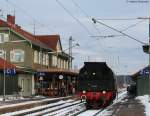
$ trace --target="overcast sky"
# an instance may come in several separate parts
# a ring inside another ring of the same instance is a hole
[[[148,65],[148,55],[142,52],[142,44],[125,36],[109,37],[105,38],[99,37],[90,37],[93,36],[100,36],[117,35],[121,35],[121,34],[106,27],[98,23],[93,26],[93,21],[92,23],[91,17],[98,19],[114,19],[124,18],[126,19],[142,17],[150,17],[150,0],[143,0],[144,2],[139,2],[139,0],[131,0],[135,2],[131,2],[130,0],[0,0],[0,9],[2,9],[4,17],[8,14],[15,14],[16,18],[16,23],[18,24],[28,31],[33,32],[33,25],[35,21],[36,31],[35,29],[36,34],[60,34],[63,48],[68,48],[68,41],[70,36],[74,38],[73,44],[79,43],[80,47],[73,48],[73,55],[74,59],[73,63],[73,67],[82,67],[85,61],[105,61],[113,70],[117,74],[132,74],[144,67]],[[123,32],[143,42],[148,43],[148,20],[137,20],[98,20],[108,25],[121,31],[132,25],[132,27],[124,31]]]

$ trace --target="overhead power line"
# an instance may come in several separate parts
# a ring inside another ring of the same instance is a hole
[[[79,8],[82,13],[87,17],[87,20],[88,18],[91,23],[91,17],[78,5],[78,3],[73,0],[71,0],[74,5],[78,8]],[[98,28],[92,23],[92,25],[96,31],[100,34],[100,32]]]
[[[113,19],[105,18],[99,18],[95,20],[137,20],[137,18],[111,18]]]
[[[119,36],[117,37],[121,36],[125,36],[123,35],[108,35],[104,36],[106,35],[102,36],[97,36],[99,35],[95,36],[90,36],[93,37],[102,37],[103,38],[114,37]]]
[[[121,30],[122,32],[134,27],[141,23],[145,21],[147,19],[142,19],[144,20],[141,20],[138,22],[134,24],[130,25],[127,27]],[[130,20],[134,19],[133,20],[135,19],[140,19],[138,18],[127,18],[125,19],[105,19],[108,20],[116,20],[114,21],[119,20],[128,20],[126,21]],[[103,37],[115,37],[119,35],[112,35],[114,36],[110,35],[105,36]],[[99,20],[98,18],[97,20]],[[94,37],[94,36],[93,35],[93,37]],[[97,35],[97,37],[98,37],[98,36]]]
[[[75,6],[81,10],[81,12],[83,12],[84,15],[91,21],[91,17],[79,6],[79,4],[73,0],[71,0]],[[126,20],[126,21],[129,21],[129,20],[137,20],[137,18],[114,18],[114,19],[105,19],[103,18],[103,19],[97,19],[97,20]],[[143,20],[131,25],[121,30],[121,31],[125,31],[131,28],[136,26],[137,25],[143,22],[143,21],[145,21],[145,20]],[[121,35],[106,35],[106,36],[105,35],[104,36],[103,35],[102,36],[100,35],[100,36],[94,36],[94,35],[91,36],[90,37],[102,37],[102,38],[107,38],[107,37],[116,37],[116,36],[121,36]],[[100,34],[100,32],[99,29],[92,23],[92,25],[96,30]],[[123,35],[122,36],[123,36]]]
[[[92,34],[86,26],[80,22],[81,21],[77,18],[66,8],[65,7],[59,0],[56,0],[57,3],[68,13],[71,17],[75,19],[80,26],[82,26],[82,28],[84,28],[86,32],[90,35],[92,35]]]
[[[141,23],[145,21],[147,19],[142,19],[144,20],[141,20],[138,22],[134,24],[130,25],[127,27],[121,30],[121,32],[125,31],[136,26]],[[117,35],[107,35],[105,36],[90,36],[93,37],[101,37],[105,38],[110,37],[114,37],[119,36]],[[120,36],[124,36],[125,35],[118,35]]]
[[[98,23],[111,29],[124,35],[130,38],[131,39],[132,39],[140,43],[145,45],[146,43],[143,42],[125,33],[123,33],[123,32],[116,29],[115,28],[103,23],[96,19],[92,18],[92,20],[94,23],[98,22]]]
[[[35,21],[37,25],[38,24],[43,27],[47,28],[47,29],[52,31],[53,30],[46,25],[42,23],[36,19],[22,8],[17,5],[9,0],[6,0],[7,3],[16,8],[20,10],[19,11],[25,14],[27,14],[25,15],[32,19],[34,24],[33,23],[34,27],[33,26],[34,29],[33,30],[35,34]]]
[[[125,31],[133,27],[134,27],[139,24],[145,21],[145,19],[141,20],[138,22],[127,27],[121,30],[121,31]]]

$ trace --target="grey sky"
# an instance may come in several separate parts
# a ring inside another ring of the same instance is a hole
[[[82,65],[83,67],[83,62],[88,60],[93,61],[107,61],[108,65],[112,67],[115,73],[120,74],[132,74],[148,64],[148,55],[144,54],[142,50],[142,44],[139,43],[129,38],[124,36],[109,38],[96,38],[90,37],[90,35],[85,28],[84,28],[72,17],[54,0],[0,0],[0,9],[4,10],[4,15],[9,14],[13,14],[15,10],[16,22],[21,26],[27,30],[33,32],[33,21],[35,18],[36,30],[36,34],[60,34],[62,41],[63,49],[68,48],[68,42],[69,36],[73,36],[74,40],[74,43],[79,43],[81,47],[77,48],[73,48],[73,55],[75,58],[72,65],[76,65],[79,69]],[[99,18],[129,18],[146,17],[150,16],[149,12],[150,10],[150,0],[146,3],[131,3],[126,0],[74,0],[90,17]],[[64,5],[66,9],[84,25],[85,25],[92,35],[110,35],[115,34],[120,35],[120,34],[97,23],[96,26],[99,29],[100,33],[95,30],[92,25],[92,21],[88,19],[82,11],[70,0],[58,0]],[[146,20],[132,28],[125,31],[124,32],[144,42],[148,42],[148,20]],[[123,21],[107,21],[102,20],[102,22],[116,28],[120,30],[124,29],[130,25],[135,24],[141,20]]]

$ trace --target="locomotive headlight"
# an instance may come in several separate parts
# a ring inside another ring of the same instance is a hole
[[[103,94],[107,93],[105,92],[107,91],[102,91]]]
[[[85,92],[87,91],[83,91],[83,94],[87,93]]]
[[[97,73],[93,72],[92,75],[95,75]]]

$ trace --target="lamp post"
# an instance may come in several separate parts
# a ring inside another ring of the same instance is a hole
[[[3,101],[5,101],[5,93],[6,95],[5,88],[5,83],[6,85],[5,80],[5,75],[6,77],[5,72],[5,62],[4,60],[4,65],[3,74],[4,78],[3,79]],[[4,58],[6,61],[6,52],[4,50]]]
[[[77,43],[73,45],[72,44],[73,40],[74,41],[72,37],[73,36],[70,36],[69,41],[69,49],[68,47],[69,51],[69,70],[73,69],[72,68],[72,48],[76,46],[79,46],[79,44]]]

